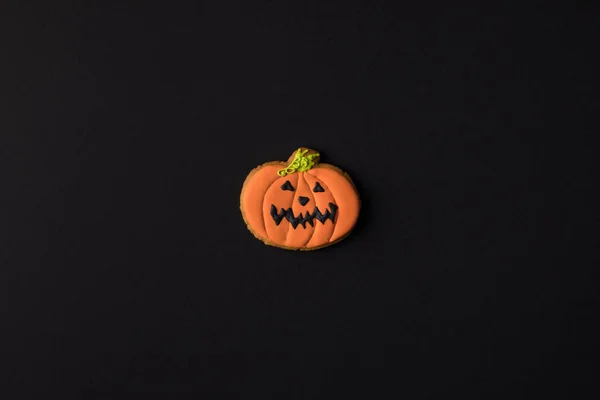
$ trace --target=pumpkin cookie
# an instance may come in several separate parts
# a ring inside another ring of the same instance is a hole
[[[250,172],[243,185],[240,198],[240,207],[243,218],[251,232],[265,244],[290,250],[313,250],[329,246],[340,241],[348,235],[355,225],[360,209],[360,202],[357,191],[348,175],[333,165],[319,163],[319,153],[312,149],[300,148],[285,162],[276,161],[263,164]]]

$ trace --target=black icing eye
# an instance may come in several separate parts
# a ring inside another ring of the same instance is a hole
[[[294,188],[289,181],[286,181],[281,187],[282,190],[285,190],[294,191]]]
[[[313,192],[323,192],[325,191],[321,185],[320,186],[319,182],[316,182],[316,183],[313,189]]]

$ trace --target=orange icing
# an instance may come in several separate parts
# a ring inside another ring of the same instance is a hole
[[[277,226],[270,215],[271,204],[276,206],[278,213],[282,208],[286,209],[290,207],[295,196],[295,192],[280,189],[284,182],[288,180],[295,189],[297,186],[298,174],[292,174],[284,177],[277,176],[278,179],[270,186],[264,195],[262,200],[263,208],[263,216],[268,238],[272,241],[279,244],[285,244],[288,232],[293,230],[292,226],[285,219]]]
[[[292,175],[298,175],[298,182],[296,186],[294,199],[291,205],[291,207],[295,217],[301,213],[305,215],[307,211],[310,215],[314,210],[315,204],[311,189],[305,179],[304,180],[305,173],[301,172]],[[301,248],[309,241],[315,230],[316,229],[307,222],[304,229],[302,225],[298,225],[295,230],[288,221],[282,221],[282,224],[285,223],[290,226],[290,231],[287,237],[285,244],[288,247]],[[301,196],[309,198],[309,201],[303,206],[299,203],[298,198]],[[313,224],[314,226],[317,221],[313,220]]]
[[[307,248],[322,246],[328,243],[334,231],[334,225],[330,220],[326,220],[324,225],[315,221],[314,233],[311,238],[306,244]],[[323,213],[329,206],[330,202],[337,204],[330,190],[328,185],[321,180],[312,175],[307,172],[304,177],[309,184],[311,191],[317,181],[326,190],[322,192],[313,193],[317,205]],[[337,222],[339,219],[339,214],[340,210],[338,209],[336,217]]]
[[[307,173],[316,177],[326,183],[334,198],[338,207],[338,212],[337,219],[333,233],[328,242],[333,242],[349,233],[356,222],[358,217],[360,206],[360,202],[354,186],[349,179],[337,170],[324,167],[324,164],[321,165],[308,171]]]
[[[338,169],[327,164],[319,164],[308,171],[292,173],[281,178],[277,173],[285,163],[273,163],[255,168],[247,178],[240,198],[244,218],[257,237],[270,244],[293,249],[310,249],[320,247],[336,241],[348,234],[355,224],[359,213],[360,203],[356,190],[348,177]],[[300,223],[295,229],[284,217],[277,226],[271,215],[271,205],[275,206],[278,213],[291,207],[295,216],[313,213],[316,205],[323,214],[329,207],[329,202],[338,206],[334,222],[328,219],[323,224],[315,218],[312,227],[307,221],[304,228]],[[281,186],[287,181],[294,187],[294,191],[282,190]],[[316,181],[323,187],[324,192],[313,192]],[[304,206],[298,201],[300,195],[308,199]]]
[[[250,173],[246,179],[246,184],[243,189],[241,195],[241,205],[243,209],[243,214],[247,223],[257,235],[263,238],[267,237],[263,215],[263,201],[267,190],[276,180],[280,178],[277,174],[283,163],[272,164],[258,167]]]

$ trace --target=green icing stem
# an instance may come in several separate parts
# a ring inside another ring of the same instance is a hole
[[[305,156],[304,155],[309,149],[304,150],[298,149],[293,160],[287,168],[279,170],[277,174],[282,177],[297,172],[304,172],[309,170],[315,165],[314,158],[319,156],[319,153],[315,153]]]

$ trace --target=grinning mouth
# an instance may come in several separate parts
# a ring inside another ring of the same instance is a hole
[[[325,214],[321,212],[317,206],[312,213],[307,212],[303,216],[301,212],[296,217],[290,207],[286,211],[282,208],[280,212],[277,212],[277,208],[273,205],[271,206],[270,213],[276,225],[280,224],[283,218],[287,219],[287,220],[295,230],[300,223],[305,230],[307,221],[311,226],[315,226],[313,222],[315,218],[323,224],[329,219],[333,222],[338,208],[338,206],[330,202],[329,204],[329,208],[325,210]]]

